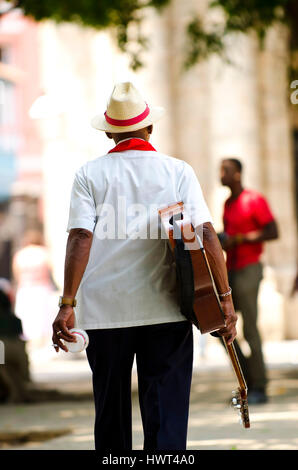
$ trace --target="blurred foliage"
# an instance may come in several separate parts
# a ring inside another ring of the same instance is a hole
[[[279,24],[287,26],[289,39],[290,69],[290,73],[297,74],[298,68],[295,64],[298,51],[298,0],[211,0],[209,6],[209,11],[218,13],[213,21],[206,26],[202,22],[197,16],[187,25],[188,43],[187,57],[184,64],[187,68],[191,67],[201,59],[207,57],[214,52],[223,56],[225,55],[225,39],[228,34],[240,32],[245,33],[255,33],[259,39],[261,48],[263,46],[267,31],[272,26]]]
[[[298,0],[210,0],[209,8],[212,12],[218,10],[219,15],[212,15],[215,19],[208,23],[194,14],[186,28],[187,44],[185,54],[185,65],[188,69],[200,60],[205,59],[213,53],[225,55],[225,38],[227,34],[234,32],[242,32],[246,33],[254,31],[260,39],[261,45],[269,27],[277,23],[282,23],[288,26],[289,32],[289,51],[296,54],[298,47]],[[37,20],[51,19],[58,22],[73,22],[98,29],[109,28],[114,28],[120,50],[129,54],[131,58],[131,68],[136,69],[142,66],[141,56],[143,51],[148,49],[148,39],[142,34],[142,23],[148,8],[153,8],[159,11],[171,2],[171,0],[31,0],[9,0],[12,5],[21,8],[25,15],[31,16]]]
[[[127,52],[131,59],[131,64],[132,69],[136,69],[142,66],[141,53],[148,48],[148,40],[142,33],[142,24],[146,10],[150,7],[160,11],[171,0],[70,0],[7,0],[11,4],[13,8],[21,8],[24,14],[32,17],[38,21],[49,19],[58,22],[73,22],[85,26],[92,27],[98,29],[113,28],[115,32],[118,46],[122,52]]]

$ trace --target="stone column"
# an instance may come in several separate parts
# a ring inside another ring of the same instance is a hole
[[[43,185],[45,224],[45,236],[50,250],[55,279],[60,287],[63,283],[64,258],[67,234],[66,230],[68,218],[70,194],[75,171],[87,161],[105,153],[107,148],[111,146],[106,137],[93,129],[90,124],[91,119],[97,112],[104,111],[105,103],[100,103],[98,97],[112,91],[112,61],[105,60],[111,47],[108,40],[101,42],[93,30],[72,24],[64,24],[58,25],[49,21],[39,25],[40,64],[43,89],[48,97],[51,104],[49,111],[45,110],[45,118],[41,120],[43,147]]]
[[[279,227],[279,241],[267,243],[265,255],[268,281],[271,285],[271,293],[275,291],[274,296],[267,294],[267,316],[272,322],[277,315],[277,304],[282,314],[282,322],[280,322],[281,336],[287,339],[298,338],[297,305],[297,299],[289,297],[297,267],[297,230],[295,218],[294,197],[294,166],[290,117],[290,84],[288,74],[288,40],[286,28],[279,27],[272,29],[268,33],[264,50],[260,55],[260,96],[262,116],[262,152],[265,189]]]
[[[171,154],[188,162],[194,169],[200,181],[206,200],[210,201],[212,190],[212,176],[210,172],[209,132],[210,118],[210,95],[209,64],[205,62],[196,65],[186,72],[184,65],[186,54],[186,26],[196,12],[200,14],[205,13],[207,1],[197,2],[193,0],[182,2],[178,0],[173,0],[166,11],[167,27],[168,57],[168,73],[167,82],[170,89],[169,99],[171,114],[171,121],[170,138],[172,143]]]
[[[214,181],[212,199],[212,209],[218,224],[221,225],[222,219],[223,202],[231,192],[220,185],[219,178],[220,161],[225,157],[236,157],[243,163],[243,181],[245,186],[259,190],[262,188],[262,174],[260,164],[260,129],[258,103],[258,79],[256,71],[257,44],[255,38],[241,34],[229,36],[227,43],[227,52],[231,65],[215,56],[212,60],[212,67],[210,79],[211,83],[211,128],[210,139],[212,172],[214,176]]]

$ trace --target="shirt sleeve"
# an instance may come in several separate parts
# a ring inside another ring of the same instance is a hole
[[[184,204],[185,210],[189,215],[194,228],[206,222],[213,222],[209,209],[205,201],[200,184],[196,175],[192,167],[188,163],[184,162],[184,166],[181,177],[179,182],[178,189],[179,195]]]
[[[265,198],[261,195],[259,195],[254,199],[253,204],[253,216],[257,223],[260,227],[263,227],[274,220],[274,217],[272,213],[268,203]]]
[[[67,232],[75,228],[82,228],[93,232],[95,227],[96,219],[96,211],[95,202],[89,190],[87,185],[86,178],[83,173],[82,168],[76,173],[72,188],[70,202],[69,216],[67,228]]]

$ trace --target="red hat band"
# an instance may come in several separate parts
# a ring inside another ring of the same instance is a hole
[[[135,117],[130,119],[122,120],[110,118],[107,114],[107,112],[104,113],[106,121],[111,125],[118,126],[130,126],[138,123],[145,119],[149,114],[150,110],[147,104],[146,105],[146,109],[142,113]]]

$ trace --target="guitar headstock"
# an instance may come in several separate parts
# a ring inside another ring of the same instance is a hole
[[[247,398],[247,393],[245,389],[242,389],[238,388],[237,391],[233,391],[232,394],[232,400],[231,404],[238,412],[239,410],[240,420],[240,424],[242,424],[245,428],[249,428],[250,426],[249,414]]]

